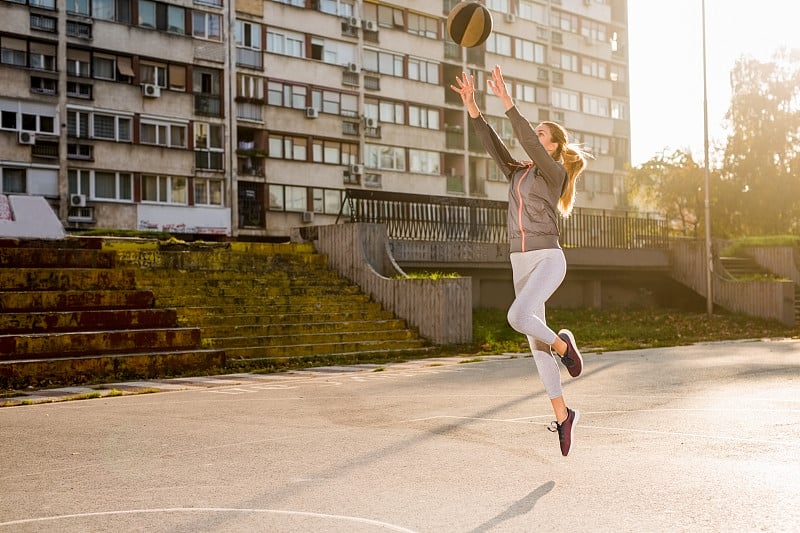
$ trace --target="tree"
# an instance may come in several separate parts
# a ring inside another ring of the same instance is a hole
[[[731,132],[724,153],[723,163],[713,206],[713,221],[721,233],[731,235],[771,235],[797,232],[800,227],[800,51],[781,50],[774,55],[772,61],[763,63],[753,59],[739,58],[731,74],[732,94],[731,106],[726,116]]]
[[[673,233],[684,236],[699,237],[703,210],[703,197],[704,169],[694,161],[690,153],[677,150],[671,154],[661,153],[638,167],[634,168],[627,174],[625,186],[630,204],[644,211],[657,211],[665,214]]]

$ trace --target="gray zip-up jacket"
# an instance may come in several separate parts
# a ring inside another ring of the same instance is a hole
[[[486,121],[482,114],[470,120],[485,149],[498,165],[509,181],[509,205],[507,221],[511,252],[528,251],[542,249],[560,248],[557,209],[558,201],[567,183],[567,172],[563,165],[552,158],[540,142],[533,127],[514,105],[506,113],[511,122],[516,138],[532,161],[521,162],[514,158],[496,132]]]

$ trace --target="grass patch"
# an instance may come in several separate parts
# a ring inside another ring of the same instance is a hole
[[[732,240],[720,251],[720,255],[726,257],[734,257],[743,255],[743,249],[761,247],[796,247],[800,246],[800,236],[794,235],[772,235],[770,236],[760,236],[744,237]]]
[[[451,272],[452,273],[436,272],[432,272],[422,271],[420,272],[408,272],[406,276],[398,276],[398,279],[424,279],[431,280],[448,279],[458,278],[462,277],[457,273]]]
[[[568,328],[574,332],[582,350],[597,352],[686,345],[702,342],[759,338],[797,338],[800,333],[800,329],[785,326],[777,322],[736,314],[708,314],[665,309],[630,310],[560,309],[547,309],[547,323],[554,329]],[[529,347],[526,338],[508,326],[505,310],[479,309],[473,313],[473,349],[479,354],[499,354],[507,352],[529,352]]]
[[[466,364],[470,363],[483,362],[484,360],[483,358],[479,357],[474,357],[476,358],[472,358],[459,361],[458,364]]]

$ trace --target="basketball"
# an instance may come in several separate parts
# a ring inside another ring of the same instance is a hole
[[[448,15],[446,29],[451,38],[460,46],[469,48],[478,46],[485,42],[492,30],[493,23],[490,11],[482,4],[472,1],[464,1],[455,5]]]

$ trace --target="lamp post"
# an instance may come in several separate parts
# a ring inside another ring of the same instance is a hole
[[[713,268],[713,263],[711,233],[710,208],[710,195],[709,188],[710,184],[709,169],[709,144],[708,121],[707,78],[707,71],[706,60],[707,56],[706,47],[706,39],[705,0],[702,0],[701,6],[702,10],[702,40],[703,62],[703,91],[704,95],[703,99],[704,121],[704,177],[705,185],[704,190],[705,246],[706,272],[706,292],[707,314],[712,316],[713,310],[712,280]]]

